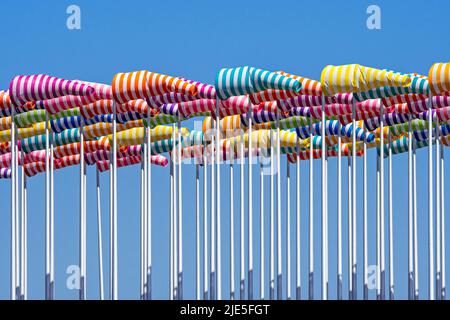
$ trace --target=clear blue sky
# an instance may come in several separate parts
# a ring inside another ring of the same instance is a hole
[[[272,70],[281,70],[318,79],[323,67],[328,64],[358,63],[369,66],[425,74],[433,62],[450,60],[450,47],[448,17],[450,6],[448,1],[300,1],[131,1],[46,1],[5,2],[0,24],[3,35],[3,45],[0,54],[2,65],[0,88],[5,89],[15,74],[45,73],[70,79],[82,79],[109,84],[116,72],[144,69],[213,83],[216,72],[222,67],[250,65]],[[139,167],[119,169],[119,298],[137,299],[139,290]],[[66,289],[66,267],[78,263],[78,167],[55,173],[56,297],[60,299],[77,298],[77,292]],[[154,298],[166,298],[168,291],[168,208],[169,169],[155,168],[153,184],[154,224]],[[44,297],[44,175],[29,179],[29,298],[39,299]],[[399,155],[394,159],[395,271],[397,296],[405,299],[407,280],[407,156]],[[183,185],[184,215],[185,298],[194,298],[195,271],[194,202],[194,165],[184,167]],[[87,297],[93,299],[98,297],[97,256],[95,201],[95,170],[88,168],[88,228]],[[426,151],[419,151],[418,160],[419,225],[421,297],[425,298],[427,281],[426,244],[427,164]],[[9,298],[9,181],[0,181],[0,284],[0,298]],[[330,297],[335,297],[336,262],[335,159],[330,161],[329,179],[330,233]],[[303,297],[306,297],[307,263],[308,162],[303,162],[301,176]],[[369,152],[369,168],[370,264],[375,264],[375,152]],[[366,8],[371,4],[380,5],[382,14],[382,29],[373,31],[366,29]],[[66,7],[71,4],[80,5],[82,15],[81,30],[67,30],[66,25]],[[315,162],[315,178],[316,236],[320,228],[320,162]],[[105,251],[107,242],[108,177],[106,173],[101,177],[104,188],[102,203]],[[222,197],[224,244],[228,242],[228,197],[225,191]],[[223,247],[224,298],[229,295],[228,248]],[[362,294],[362,237],[358,234],[359,294]],[[362,200],[358,197],[358,231],[362,226]],[[316,267],[319,271],[320,238],[316,237]],[[228,189],[227,168],[222,168],[223,189]],[[361,191],[362,162],[358,160],[358,187]],[[254,200],[255,216],[259,215],[259,200]],[[316,279],[316,289],[319,294],[320,272]],[[258,177],[255,172],[255,194],[258,187]],[[343,209],[345,215],[347,202],[344,196]],[[348,181],[344,173],[343,186]],[[348,288],[345,274],[344,289]],[[258,266],[254,277],[258,280]],[[255,229],[259,221],[255,217]],[[255,238],[260,236],[256,228]]]

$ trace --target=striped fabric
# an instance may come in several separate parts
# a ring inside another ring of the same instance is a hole
[[[157,108],[159,109],[162,104],[178,103],[183,102],[191,101],[195,100],[200,97],[190,95],[171,92],[165,94],[157,96],[152,96],[147,98],[146,100],[148,104],[149,105],[153,108]]]
[[[65,156],[55,160],[55,169],[60,169],[71,166],[80,164],[80,154],[76,155]]]
[[[10,179],[11,177],[11,169],[7,168],[0,168],[0,179]]]
[[[245,95],[258,92],[269,89],[283,90],[297,92],[301,89],[301,83],[291,78],[273,72],[246,66],[245,67],[229,68],[224,68],[220,70],[216,78],[215,85],[217,96],[219,99],[224,100],[232,96],[236,96]]]
[[[51,99],[69,95],[80,96],[92,96],[95,92],[94,88],[83,83],[50,76],[43,74],[39,74],[37,75],[22,75],[14,77],[11,81],[9,87],[9,92],[12,104],[18,107],[23,105],[27,102]]]
[[[355,98],[359,101],[370,99],[384,98],[391,97],[399,95],[408,94],[428,94],[429,86],[428,80],[426,77],[415,74],[407,74],[411,79],[411,85],[407,86],[393,87],[387,86],[370,89],[364,92],[355,93]]]
[[[162,95],[166,93],[173,92],[195,96],[197,94],[197,90],[196,86],[185,81],[179,78],[175,78],[170,76],[147,71],[135,71],[137,72],[120,73],[116,74],[113,79],[112,84],[113,100],[121,104],[125,103],[128,101],[139,99],[145,99],[152,96]]]
[[[430,85],[430,90],[433,95],[441,94],[446,92],[450,92],[450,63],[434,63],[431,67],[429,71],[428,78]]]
[[[405,87],[411,85],[411,80],[409,76],[389,71],[376,69],[355,64],[351,64],[349,65],[334,66],[329,65],[324,68],[321,75],[321,80],[323,93],[328,96],[338,93],[350,93],[363,92],[374,88],[387,86],[394,87]]]
[[[127,157],[118,158],[117,161],[117,168],[133,165],[140,163],[140,157],[138,156],[129,156]],[[105,161],[100,161],[96,163],[97,171],[98,169],[101,173],[102,172],[109,170],[109,161],[107,160],[103,160]]]
[[[11,129],[11,124],[12,124],[11,120],[11,116],[7,117],[0,118],[0,130],[4,130]]]
[[[392,112],[393,113],[383,114],[383,117],[384,125],[392,126],[393,125],[407,122],[409,116],[406,114],[400,114]],[[375,117],[368,119],[364,120],[364,124],[366,128],[370,131],[372,131],[379,127],[381,124],[381,117]]]
[[[25,174],[29,177],[31,177],[39,173],[44,172],[45,172],[46,167],[45,166],[45,162],[34,162],[26,164],[23,166]]]
[[[152,128],[159,125],[164,125],[176,123],[178,121],[178,117],[170,116],[162,114],[157,115],[157,116],[150,118],[149,124]],[[147,119],[144,118],[143,120],[144,126],[147,126]]]

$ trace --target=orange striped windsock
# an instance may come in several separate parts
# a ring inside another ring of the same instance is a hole
[[[143,70],[144,71],[139,71],[123,73],[119,73],[114,76],[112,83],[112,89],[113,99],[117,102],[122,104],[132,100],[141,99],[145,99],[152,96],[160,95],[171,92],[193,95],[193,96],[197,94],[197,89],[195,85],[183,80],[182,79]]]
[[[428,78],[430,89],[433,95],[437,95],[442,94],[446,92],[450,92],[450,63],[436,63],[431,66],[429,73]]]

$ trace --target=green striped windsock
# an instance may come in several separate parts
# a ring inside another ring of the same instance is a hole
[[[245,95],[262,91],[269,89],[284,90],[288,91],[299,92],[301,88],[301,83],[294,79],[274,72],[247,66],[242,67],[232,68],[222,68],[217,75],[215,83],[216,94],[219,99],[224,100],[232,96],[238,96]]]

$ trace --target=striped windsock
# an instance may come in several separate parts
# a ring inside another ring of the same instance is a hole
[[[301,82],[277,73],[255,68],[254,67],[244,66],[246,67],[228,68],[224,68],[220,70],[216,78],[215,85],[217,96],[219,99],[224,100],[232,96],[247,95],[269,89],[283,90],[297,92],[301,89]]]
[[[114,77],[112,83],[112,88],[113,98],[117,103],[122,104],[132,100],[141,99],[145,99],[152,96],[156,96],[171,92],[186,94],[194,96],[197,94],[197,90],[196,86],[181,79],[165,75],[147,71],[135,71],[137,72],[117,73]]]
[[[450,92],[450,63],[436,63],[431,66],[428,76],[428,80],[430,85],[430,90],[433,95],[437,95],[442,94],[446,92]]]
[[[329,65],[324,68],[321,75],[321,81],[323,93],[328,96],[338,93],[353,93],[362,92],[379,87],[389,86],[394,87],[403,87],[410,86],[411,82],[411,77],[390,71],[376,69],[355,64],[336,66]]]

